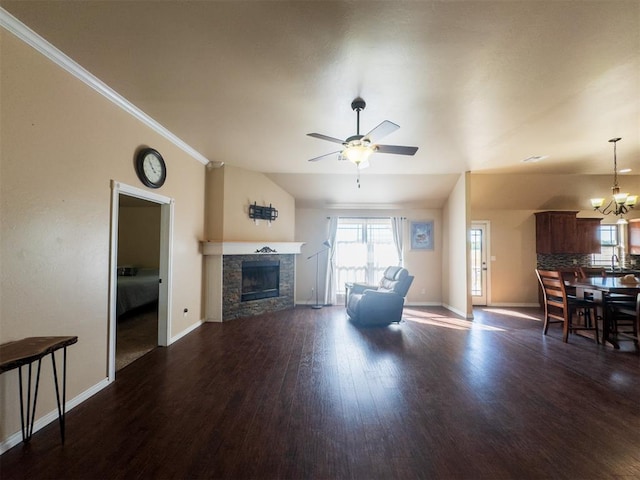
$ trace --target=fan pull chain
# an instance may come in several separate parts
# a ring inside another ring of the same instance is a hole
[[[360,179],[360,170],[358,167],[357,174],[357,184],[358,188],[361,188]]]

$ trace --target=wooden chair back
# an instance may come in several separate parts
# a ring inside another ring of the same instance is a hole
[[[606,269],[603,267],[579,267],[577,274],[578,278],[601,277],[607,277]]]
[[[563,323],[563,341],[567,341],[569,329],[569,311],[568,298],[562,272],[548,270],[536,269],[536,274],[540,283],[543,295],[544,315],[544,322],[543,333],[546,335],[550,323]]]

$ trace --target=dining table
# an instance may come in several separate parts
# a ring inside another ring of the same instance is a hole
[[[609,310],[606,304],[612,295],[627,295],[635,299],[640,292],[640,282],[634,281],[628,277],[612,276],[593,276],[595,277],[578,278],[565,282],[568,287],[575,288],[577,298],[589,298],[596,302],[601,304],[603,323],[603,327],[602,340],[604,344],[610,344],[619,349],[618,343],[610,336],[611,328],[611,320],[609,316]]]

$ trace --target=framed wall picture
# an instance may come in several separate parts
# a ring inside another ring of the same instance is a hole
[[[411,250],[433,250],[434,248],[433,227],[434,221],[412,221],[410,234],[411,236]]]

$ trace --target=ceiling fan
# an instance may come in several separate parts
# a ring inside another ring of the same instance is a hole
[[[376,152],[381,153],[405,155],[414,155],[419,147],[388,145],[383,145],[374,143],[382,138],[400,128],[398,124],[385,120],[365,135],[360,135],[360,113],[366,106],[365,101],[361,98],[355,98],[351,104],[351,108],[356,111],[357,117],[357,129],[356,134],[351,136],[344,140],[317,133],[309,133],[308,136],[340,144],[344,147],[339,150],[310,159],[309,161],[314,162],[338,153],[338,160],[348,160],[354,163],[359,170],[369,166],[369,160],[370,155]]]

